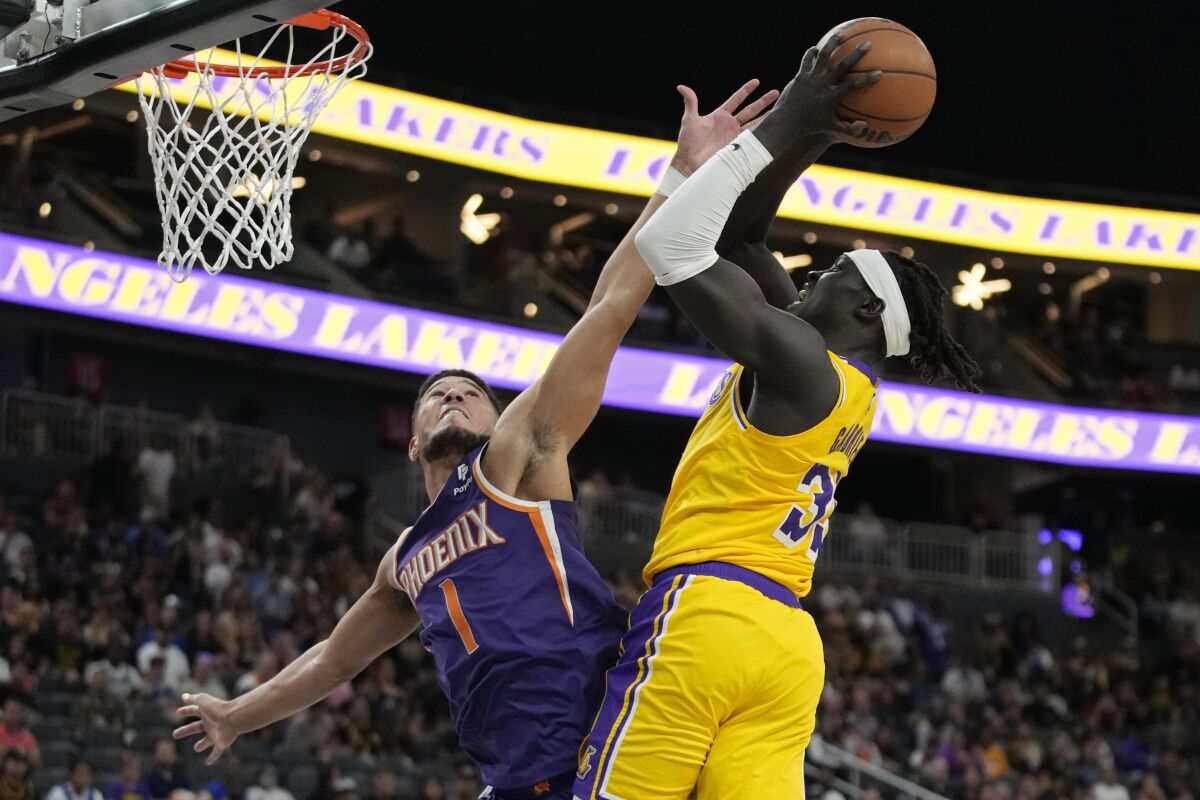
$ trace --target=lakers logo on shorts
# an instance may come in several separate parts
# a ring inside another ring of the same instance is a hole
[[[592,769],[591,760],[598,750],[594,747],[589,745],[580,754],[578,765],[578,769],[576,775],[579,780],[584,780]]]

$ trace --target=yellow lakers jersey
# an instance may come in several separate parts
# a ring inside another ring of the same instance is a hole
[[[675,473],[654,550],[644,574],[648,584],[656,573],[676,565],[715,561],[731,563],[759,573],[793,590],[801,598],[809,592],[816,559],[828,532],[837,486],[868,436],[875,409],[876,379],[865,366],[827,353],[842,386],[837,404],[823,420],[804,432],[781,437],[761,432],[750,423],[741,395],[742,366],[736,365],[727,370],[690,438]]]

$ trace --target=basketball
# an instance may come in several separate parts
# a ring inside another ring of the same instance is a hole
[[[868,130],[850,143],[860,147],[875,148],[887,146],[906,139],[924,123],[933,107],[937,86],[936,69],[930,53],[919,37],[905,26],[889,20],[871,17],[853,20],[837,26],[823,37],[822,44],[831,36],[841,33],[844,38],[831,55],[831,64],[837,63],[865,41],[869,41],[872,47],[850,71],[851,76],[879,70],[883,73],[878,82],[849,94],[840,103],[840,117],[847,121],[866,121]]]

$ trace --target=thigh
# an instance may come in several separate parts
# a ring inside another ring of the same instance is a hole
[[[698,778],[698,800],[735,800],[766,797],[782,800],[804,797],[804,754],[815,726],[815,717],[824,682],[823,648],[813,620],[807,613],[777,604],[760,612],[762,623],[748,636],[742,647],[749,653],[760,652],[760,663],[770,665],[760,671],[760,683],[717,732],[706,764]]]
[[[692,792],[723,713],[711,690],[711,637],[705,620],[707,599],[696,582],[708,579],[685,576],[657,584],[641,598],[631,617],[631,626],[622,643],[622,654],[617,664],[607,672],[605,697],[590,734],[581,751],[575,794],[581,800],[686,800]]]

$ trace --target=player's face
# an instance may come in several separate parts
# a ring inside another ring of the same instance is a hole
[[[835,322],[850,313],[872,294],[853,260],[843,253],[831,266],[824,270],[811,270],[808,274],[797,301],[788,307],[787,311],[821,329],[823,324]]]
[[[495,408],[480,387],[468,379],[456,376],[449,376],[433,384],[423,397],[417,414],[414,434],[419,442],[428,442],[444,430],[455,428],[481,436],[490,436],[498,418]]]

